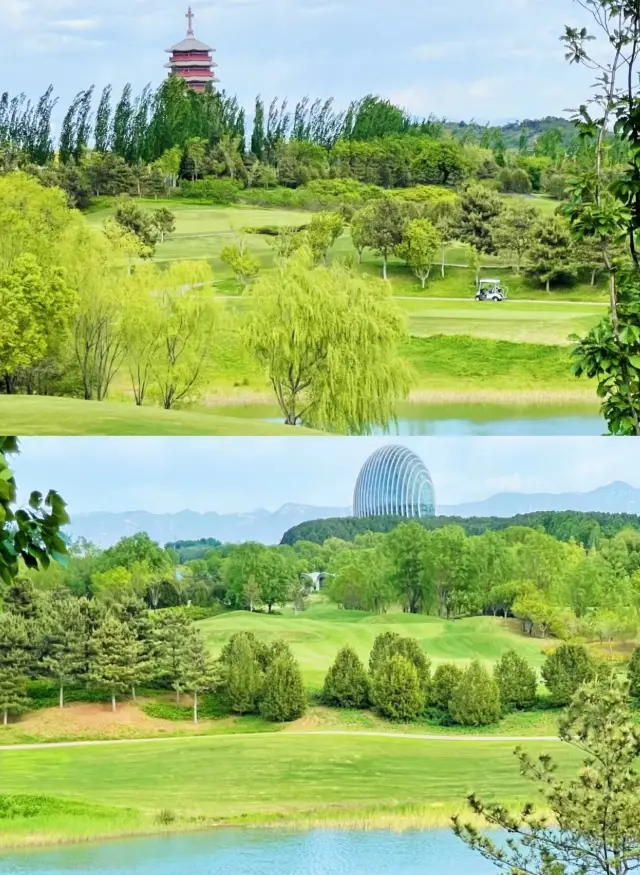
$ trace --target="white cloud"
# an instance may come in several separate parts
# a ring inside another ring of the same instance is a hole
[[[57,30],[80,31],[88,31],[96,29],[100,23],[98,19],[94,18],[78,18],[74,19],[69,19],[54,21],[49,25],[51,29]]]

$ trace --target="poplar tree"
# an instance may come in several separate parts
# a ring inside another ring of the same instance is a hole
[[[59,708],[64,708],[64,689],[66,685],[76,682],[83,676],[85,668],[86,640],[85,624],[78,601],[73,598],[67,597],[50,601],[48,614],[44,617],[42,633],[44,654],[41,663],[46,673],[59,684]]]
[[[108,613],[94,634],[92,640],[93,656],[90,673],[91,680],[99,687],[108,691],[111,695],[112,711],[116,712],[116,697],[134,686],[137,656],[136,640],[132,631],[112,613]]]
[[[109,152],[110,142],[111,99],[112,91],[112,85],[107,85],[103,90],[96,114],[94,133],[95,147],[97,152],[104,153]]]
[[[20,616],[4,612],[0,616],[0,710],[3,716],[3,725],[7,726],[9,714],[19,714],[27,709],[27,690],[28,672],[30,656],[28,648],[28,626]]]
[[[182,682],[185,689],[193,694],[193,723],[198,724],[198,695],[212,689],[216,683],[216,677],[215,666],[200,632],[192,626],[184,643],[181,658],[181,670]]]

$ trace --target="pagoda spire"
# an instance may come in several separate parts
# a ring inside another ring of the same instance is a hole
[[[193,20],[195,16],[190,6],[189,5],[188,11],[185,16],[188,20],[188,28],[187,35],[193,37],[194,35],[193,24]]]

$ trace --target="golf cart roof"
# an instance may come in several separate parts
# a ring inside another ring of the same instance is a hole
[[[500,284],[501,281],[498,279],[491,279],[487,278],[485,279],[480,279],[479,283],[482,285],[483,284]]]

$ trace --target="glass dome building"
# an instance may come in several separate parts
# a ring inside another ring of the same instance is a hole
[[[354,495],[353,510],[354,516],[359,518],[388,515],[415,518],[435,516],[435,491],[431,477],[425,465],[417,455],[406,447],[395,445],[389,445],[379,449],[372,454],[365,463],[357,479]]]

